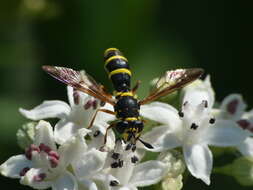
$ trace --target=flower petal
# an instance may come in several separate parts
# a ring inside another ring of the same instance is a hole
[[[91,149],[90,151],[82,155],[72,164],[75,174],[79,179],[91,177],[92,176],[100,170],[102,170],[103,167],[105,162],[106,157],[106,153],[104,152],[99,151],[95,149]]]
[[[91,190],[98,190],[96,183],[93,182],[93,181],[86,179],[81,179],[83,180],[79,180],[78,183],[86,189]]]
[[[196,106],[200,104],[203,100],[207,100],[208,102],[208,107],[210,108],[213,106],[215,97],[214,96],[214,92],[210,82],[210,78],[208,75],[204,81],[198,80],[197,80],[191,84],[183,88],[182,93],[183,91],[183,103],[187,101]]]
[[[158,161],[149,161],[139,164],[134,168],[132,177],[131,178],[128,184],[134,187],[140,186],[138,187],[141,187],[146,186],[154,184],[158,182],[163,178],[166,173],[167,169],[167,165],[162,162]]]
[[[52,190],[78,190],[78,186],[77,182],[75,178],[70,172],[66,172],[66,173],[58,178],[57,179],[52,185]]]
[[[60,156],[60,166],[64,168],[66,168],[68,165],[69,164],[76,159],[78,159],[82,152],[85,151],[86,151],[87,147],[84,137],[89,131],[89,130],[83,128],[78,131],[78,134],[67,141],[59,147],[58,152]]]
[[[175,128],[180,125],[181,125],[181,121],[178,115],[178,111],[173,107],[167,104],[159,102],[153,102],[153,103],[146,105],[141,106],[140,113],[142,116],[154,121],[168,125],[171,127]]]
[[[67,86],[67,89],[68,101],[70,105],[70,107],[73,107],[74,105],[74,97],[73,93],[74,93],[73,87],[69,86]]]
[[[30,169],[31,165],[31,161],[27,159],[24,155],[16,155],[18,156],[13,156],[11,157],[0,166],[0,173],[5,176],[7,177],[14,178],[21,178],[20,173],[24,168],[29,167]]]
[[[103,112],[99,111],[97,115],[95,121],[96,124],[101,124],[101,123],[103,124],[109,121],[112,121],[116,119],[115,116],[115,115],[110,114]],[[114,110],[113,106],[107,103],[101,108],[106,109],[111,111],[115,111]]]
[[[35,133],[34,144],[38,146],[42,143],[48,146],[54,150],[56,150],[55,140],[54,139],[52,125],[51,127],[50,123],[43,120],[41,120],[37,125],[35,128]]]
[[[183,150],[184,156],[186,163],[188,169],[193,176],[200,179],[206,183],[208,186],[210,183],[210,176],[212,168],[213,163],[213,159],[212,154],[207,145],[194,144],[196,145],[187,146],[183,146]]]
[[[223,100],[220,108],[225,111],[226,115],[223,116],[226,118],[230,118],[234,120],[236,120],[240,119],[246,108],[246,105],[244,101],[243,100],[242,96],[239,94],[232,94],[224,98],[224,100]]]
[[[149,151],[158,152],[169,149],[174,148],[181,145],[179,144],[181,144],[178,139],[175,135],[169,128],[168,126],[162,126],[158,127],[155,127],[149,132],[142,136],[142,139],[146,142],[147,142],[153,146],[153,149],[148,149]],[[139,142],[138,143],[139,147],[141,147],[147,149],[146,147]]]
[[[82,128],[83,126],[77,124],[67,119],[61,119],[55,126],[54,134],[55,138],[55,140],[58,144],[62,144],[69,140],[69,139],[77,134],[78,130]]]
[[[43,169],[39,168],[32,168],[25,174],[26,175],[21,178],[20,183],[24,185],[27,185],[35,189],[46,189],[50,187],[51,187],[52,183],[52,181],[45,180],[37,181],[34,179],[41,174],[45,174],[45,171]]]
[[[48,118],[62,118],[67,116],[70,112],[70,108],[68,104],[62,101],[58,101],[57,100],[53,101],[44,101],[43,103],[36,107],[30,110],[28,110],[20,108],[19,110],[22,115],[29,119],[34,120],[38,120]]]
[[[208,144],[216,146],[220,146],[224,147],[229,146],[233,146],[238,144],[243,141],[244,141],[245,137],[246,139],[247,133],[240,128],[236,123],[231,120],[217,120],[214,126],[209,126],[209,127],[206,131],[206,135],[203,135],[203,140],[201,141],[205,141]]]
[[[253,154],[253,139],[250,137],[249,137],[244,140],[246,141],[244,141],[238,145],[236,146],[241,153],[245,156],[251,156],[252,158]]]

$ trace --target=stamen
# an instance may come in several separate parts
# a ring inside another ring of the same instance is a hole
[[[121,169],[123,166],[123,162],[124,164],[123,160],[119,160],[118,163],[118,165]]]
[[[95,99],[92,104],[94,110],[97,109],[97,101]]]
[[[22,169],[19,174],[21,176],[25,176],[25,174],[31,169],[28,167],[26,167]]]
[[[131,156],[131,162],[134,163],[138,162],[139,160],[137,156],[133,156],[132,158]]]
[[[111,168],[118,168],[119,166],[118,162],[114,162],[111,164]]]
[[[208,106],[208,101],[207,100],[203,100],[202,103],[203,103],[205,108],[209,107]]]
[[[111,180],[113,181],[110,181],[110,186],[118,186],[119,184],[119,182],[115,180]]]
[[[129,143],[129,145],[128,143],[125,149],[127,151],[131,149],[132,145],[132,144]]]
[[[73,93],[74,102],[77,106],[80,102],[80,98],[79,93],[75,90]]]
[[[184,114],[181,109],[178,113],[178,114],[180,117],[184,117]]]
[[[55,151],[52,151],[52,150],[47,154],[51,157],[53,157],[58,160],[60,159],[60,158],[59,154]]]
[[[45,173],[41,173],[33,177],[33,180],[37,182],[41,182],[42,181],[46,178],[46,174]]]
[[[49,159],[51,168],[56,168],[58,166],[59,162],[59,160],[54,157],[50,157]]]
[[[196,130],[199,126],[194,123],[193,122],[190,128],[194,130]]]
[[[31,144],[25,151],[25,155],[28,160],[31,160],[32,158],[32,152],[35,151],[40,152],[40,148],[33,144]]]
[[[215,118],[211,118],[209,121],[210,124],[214,124],[215,122]]]
[[[52,150],[51,148],[43,143],[42,142],[39,146],[40,150],[45,152],[48,153]]]
[[[237,107],[239,103],[238,99],[233,99],[235,100],[230,101],[227,106],[227,111],[231,114],[235,114],[235,113],[237,109]]]
[[[183,106],[186,106],[188,103],[188,101],[185,101],[183,104]]]
[[[113,153],[111,157],[116,160],[119,158],[120,154],[118,153]]]
[[[136,148],[136,145],[134,143],[132,147],[132,152],[135,152]]]
[[[84,106],[84,109],[87,110],[93,105],[93,100],[89,99],[91,100],[88,100]]]
[[[237,125],[238,123],[239,125],[242,129],[246,129],[250,126],[250,122],[249,121],[245,119],[240,119],[242,120],[237,121]]]
[[[101,107],[105,106],[106,102],[102,101],[100,101],[100,105]]]
[[[94,132],[96,133],[93,134],[93,137],[95,137],[99,136],[101,132],[98,130]]]

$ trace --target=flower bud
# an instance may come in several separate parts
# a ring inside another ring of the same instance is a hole
[[[173,178],[168,177],[163,180],[161,184],[162,185],[162,189],[165,190],[181,190],[183,186],[183,181],[182,183],[183,176],[181,175],[177,176],[179,177]]]
[[[18,130],[16,135],[17,137],[18,145],[23,149],[27,148],[29,146],[33,143],[34,139],[35,126],[37,125],[37,122],[29,122],[24,124],[23,124],[21,128]]]

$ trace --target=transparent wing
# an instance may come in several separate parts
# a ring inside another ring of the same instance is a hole
[[[104,102],[107,102],[113,105],[115,105],[115,101],[110,94],[109,94],[104,90],[103,86],[98,84],[93,78],[83,71],[76,71],[70,68],[53,66],[42,66],[43,70],[56,79],[68,85],[69,85],[78,90],[88,94],[94,97],[99,99]]]
[[[164,96],[177,90],[183,87],[197,79],[203,74],[204,70],[200,68],[194,68],[190,69],[180,69],[169,71],[167,71],[164,75],[160,77],[156,83],[155,87],[146,98],[145,98],[139,102],[141,106],[142,105],[155,100],[162,96]]]

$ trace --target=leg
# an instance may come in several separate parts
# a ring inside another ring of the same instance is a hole
[[[114,126],[115,128],[115,123],[111,124],[108,128],[107,126],[106,132],[104,138],[104,146],[106,144],[107,140],[107,136],[109,129],[113,128]]]
[[[88,127],[88,129],[92,127],[98,112],[100,111],[110,114],[114,115],[116,114],[112,111],[105,109],[100,109],[96,110],[96,111]]]
[[[132,90],[132,91],[134,95],[139,86],[141,82],[142,81],[138,80]]]

